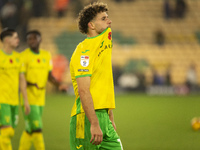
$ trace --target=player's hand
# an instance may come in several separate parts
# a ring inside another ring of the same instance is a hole
[[[39,87],[37,84],[37,82],[35,85],[37,89],[42,90],[45,88],[43,87]]]
[[[91,125],[90,129],[91,133],[91,138],[90,143],[97,145],[99,145],[103,140],[103,134],[101,129],[99,125],[100,124],[96,125]]]
[[[58,88],[60,92],[61,91],[67,92],[68,88],[68,86],[64,84],[60,84]]]
[[[25,103],[24,105],[25,109],[24,107],[25,111],[25,115],[28,115],[30,112],[30,105],[27,103]]]

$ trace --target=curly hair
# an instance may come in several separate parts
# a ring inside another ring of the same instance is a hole
[[[88,23],[96,17],[98,13],[103,12],[107,12],[108,10],[107,4],[105,4],[101,2],[95,2],[92,4],[88,4],[90,5],[86,6],[80,11],[78,19],[78,26],[81,33],[86,34],[88,33]]]

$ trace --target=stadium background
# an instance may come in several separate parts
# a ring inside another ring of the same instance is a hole
[[[177,16],[174,10],[176,7],[176,0],[169,0],[170,8],[173,9],[169,15],[165,16],[165,11],[166,5],[164,0],[101,0],[109,5],[109,16],[112,21],[113,51],[113,67],[116,89],[116,102],[117,108],[114,112],[119,135],[120,135],[125,150],[130,150],[134,149],[143,150],[196,150],[200,148],[200,133],[191,129],[190,122],[192,118],[199,115],[199,108],[200,104],[199,97],[200,71],[200,48],[199,43],[200,39],[200,0],[185,0],[187,8],[184,16]],[[44,136],[47,150],[60,150],[69,149],[69,124],[71,107],[74,101],[73,91],[70,78],[68,65],[72,54],[77,44],[83,40],[85,36],[80,34],[78,30],[76,21],[77,13],[82,7],[82,5],[89,3],[89,0],[77,0],[65,1],[66,9],[63,16],[61,11],[58,16],[59,7],[54,0],[28,0],[24,1],[18,0],[12,0],[16,6],[14,18],[17,16],[16,28],[19,32],[21,39],[21,46],[16,50],[21,51],[26,47],[23,31],[33,29],[38,29],[42,34],[42,41],[41,48],[50,51],[53,57],[55,66],[54,74],[57,75],[58,79],[64,82],[69,86],[68,93],[61,93],[57,91],[49,84],[47,86],[47,101],[44,113]],[[186,84],[188,68],[194,63],[196,67],[197,82],[194,88],[190,89]],[[16,130],[16,135],[13,140],[13,149],[17,150],[19,139],[24,126],[23,118],[20,110],[20,117],[19,124]],[[155,84],[153,79],[155,69],[162,82]],[[164,36],[160,41],[156,41],[156,34],[159,30]],[[2,18],[3,3],[7,0],[2,0],[0,4],[1,12],[1,22]],[[169,72],[170,77],[169,84],[166,77]],[[41,5],[36,5],[38,1]]]

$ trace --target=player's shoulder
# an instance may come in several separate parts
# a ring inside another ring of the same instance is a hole
[[[87,55],[91,53],[90,46],[91,48],[90,42],[89,42],[86,40],[82,41],[81,44],[80,42],[76,48],[75,53],[79,55],[83,55],[87,54]]]
[[[50,52],[46,50],[42,49],[40,49],[40,54],[43,55],[50,55]]]
[[[21,56],[20,55],[20,53],[16,51],[13,51],[13,55],[17,57]]]
[[[3,50],[1,48],[0,50],[0,55],[4,54],[3,53]]]
[[[30,49],[28,48],[25,49],[20,53],[23,54],[29,53]]]

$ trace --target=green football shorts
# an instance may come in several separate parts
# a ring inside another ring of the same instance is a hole
[[[18,122],[18,114],[19,110],[18,109],[18,104],[17,106],[15,105],[4,104],[0,104],[0,126],[12,126],[14,128],[17,126]]]
[[[28,133],[32,133],[32,131],[35,131],[39,129],[42,129],[42,118],[43,108],[44,108],[43,106],[31,105],[30,106],[31,111],[30,111],[29,115],[25,115],[25,111],[23,106],[22,108],[25,121],[25,129]]]
[[[103,134],[103,140],[101,144],[99,145],[94,145],[91,143],[90,142],[91,136],[90,127],[90,123],[88,119],[85,114],[86,113],[81,113],[71,117],[70,126],[70,149],[73,150],[123,150],[122,145],[120,139],[113,126],[109,118],[109,116],[107,112],[107,110],[103,109],[101,110],[96,110],[96,114],[98,118],[101,130],[102,130]]]

